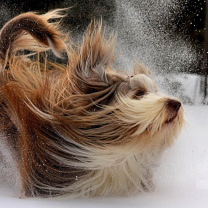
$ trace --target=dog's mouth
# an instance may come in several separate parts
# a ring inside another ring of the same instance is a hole
[[[165,124],[169,124],[173,122],[177,116],[179,114],[175,114],[175,115],[165,121]]]

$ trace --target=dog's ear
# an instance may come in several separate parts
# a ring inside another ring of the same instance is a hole
[[[0,34],[0,55],[3,60],[6,56],[10,56],[20,50],[27,50],[39,52],[46,50],[46,48],[50,47],[55,55],[59,57],[61,56],[60,51],[64,49],[63,41],[65,37],[60,31],[58,27],[58,23],[49,23],[48,20],[61,18],[65,15],[62,14],[64,10],[59,9],[51,12],[49,12],[43,15],[38,15],[32,12],[24,13],[14,18],[5,24],[5,26],[1,29]]]
[[[134,73],[135,77],[134,78],[130,80],[130,85],[133,89],[135,85],[136,86],[141,85],[146,85],[146,88],[150,90],[147,91],[158,91],[158,88],[156,83],[152,76],[150,69],[146,67],[143,63],[136,63],[134,67]],[[137,75],[141,75],[139,76],[135,76]],[[145,76],[141,76],[142,75],[146,75]]]
[[[134,75],[141,74],[143,74],[150,78],[152,78],[152,75],[150,69],[146,67],[143,63],[135,63],[134,68]]]
[[[98,25],[91,23],[89,27],[83,40],[82,46],[78,49],[78,56],[76,66],[73,70],[73,78],[79,85],[83,85],[84,82],[89,85],[94,86],[106,87],[113,84],[115,82],[125,80],[127,79],[127,76],[117,73],[111,70],[112,65],[114,57],[115,39],[115,35],[110,35],[109,39],[105,39],[104,34],[101,33],[102,23],[99,23]]]

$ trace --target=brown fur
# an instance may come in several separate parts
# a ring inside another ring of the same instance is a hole
[[[167,128],[164,123],[173,116],[166,107],[169,97],[156,95],[158,91],[155,83],[152,78],[150,71],[140,64],[135,67],[135,73],[133,77],[117,72],[112,69],[114,54],[114,36],[107,41],[101,33],[101,25],[90,25],[81,45],[76,48],[71,44],[66,44],[66,36],[59,29],[57,24],[48,23],[49,18],[61,18],[60,9],[41,16],[33,13],[21,14],[10,21],[1,29],[0,44],[1,67],[0,106],[0,114],[2,121],[0,126],[1,130],[8,139],[8,144],[15,154],[15,160],[21,175],[22,189],[26,196],[37,195],[47,196],[52,195],[68,194],[78,196],[83,192],[83,196],[105,196],[112,195],[110,191],[112,187],[107,181],[112,179],[102,163],[106,155],[112,154],[111,162],[116,164],[126,160],[124,156],[126,153],[138,155],[142,154],[146,155],[150,149],[159,152],[172,143],[173,139],[181,128],[183,123],[182,107],[172,123]],[[62,65],[48,62],[46,58],[44,63],[40,63],[38,53],[35,59],[25,59],[24,55],[17,54],[18,50],[27,49],[37,52],[47,50],[49,46],[53,47],[58,51],[67,49],[68,65]],[[137,189],[151,190],[149,179],[141,179],[137,187],[130,178],[126,183],[130,193]],[[88,180],[98,178],[99,171],[103,171],[103,178],[107,177],[105,185],[99,178],[99,186],[94,193],[89,186],[95,182],[85,182]],[[143,110],[139,115],[144,116],[135,121],[136,108],[140,102]],[[125,195],[127,190],[117,188],[115,195]],[[148,172],[146,176],[148,178],[150,163],[146,162],[147,167],[144,172]],[[108,184],[109,194],[105,194],[103,189]],[[168,133],[172,136],[168,139],[164,139]],[[116,170],[113,165],[108,171]],[[53,46],[49,44],[47,37],[51,40]],[[32,41],[29,45],[25,44],[30,41],[32,35]],[[100,158],[100,164],[95,161]]]

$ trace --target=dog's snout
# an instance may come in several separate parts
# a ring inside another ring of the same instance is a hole
[[[169,110],[177,112],[180,108],[181,107],[181,103],[179,101],[175,100],[169,100],[167,103],[167,107]]]

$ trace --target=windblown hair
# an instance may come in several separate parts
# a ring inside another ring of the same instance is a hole
[[[1,29],[0,38],[0,111],[1,120],[0,129],[7,141],[7,146],[12,152],[13,157],[21,178],[21,195],[26,196],[54,196],[67,195],[71,197],[118,196],[126,196],[145,191],[153,190],[152,170],[159,156],[165,148],[171,145],[183,126],[183,109],[178,99],[159,93],[156,85],[149,70],[142,64],[135,65],[133,74],[119,72],[113,69],[115,39],[113,35],[107,40],[101,30],[101,24],[90,24],[80,46],[75,46],[67,34],[61,31],[59,23],[49,20],[62,18],[64,10],[59,9],[42,15],[31,13],[21,14],[10,21]],[[67,51],[68,64],[61,64],[49,62],[46,55],[44,61],[40,61],[40,53],[44,53],[50,48],[56,56],[62,57],[62,51]]]

